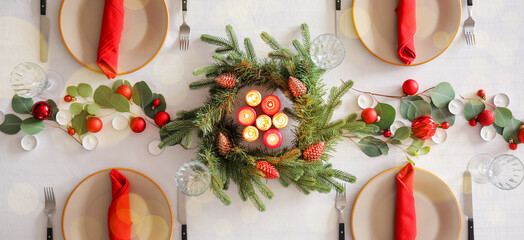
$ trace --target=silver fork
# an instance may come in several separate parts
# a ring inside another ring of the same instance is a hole
[[[179,33],[180,49],[181,51],[185,51],[187,50],[189,46],[189,42],[190,28],[187,24],[186,22],[187,6],[187,0],[182,0],[182,9],[183,23],[180,27]]]
[[[475,22],[472,17],[473,13],[473,9],[472,11],[473,5],[473,0],[467,0],[467,6],[469,17],[465,20],[464,25],[464,29],[465,37],[467,45],[475,45],[476,41],[475,40],[475,34],[474,32]]]
[[[339,212],[339,240],[344,240],[345,238],[345,233],[344,229],[345,229],[344,225],[343,216],[343,210],[345,209],[346,205],[346,185],[347,184],[343,183],[344,192],[342,193],[337,192],[335,203],[336,208]]]
[[[54,214],[56,210],[56,204],[53,189],[52,187],[44,187],[45,203],[45,207],[44,211],[47,216],[48,220],[47,227],[47,240],[52,240],[53,238],[53,230],[52,225],[51,218]]]

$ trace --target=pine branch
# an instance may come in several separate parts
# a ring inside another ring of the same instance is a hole
[[[257,59],[257,57],[253,46],[250,39],[249,38],[245,38],[244,41],[244,43],[246,51],[247,56],[251,61],[255,62]]]
[[[220,47],[215,49],[215,53],[220,54],[225,54],[233,50],[233,48],[229,46],[223,46],[225,47]]]
[[[309,61],[311,61],[309,52],[304,47],[299,41],[295,39],[295,40],[292,41],[292,43],[295,48],[300,55],[305,59]]]
[[[210,87],[216,85],[216,83],[214,78],[207,78],[202,80],[196,81],[194,82],[189,85],[190,90],[195,90]]]
[[[230,45],[233,50],[234,51],[239,55],[243,55],[241,50],[239,46],[237,37],[231,25],[227,25],[226,28],[226,32],[230,40],[231,45]]]
[[[301,25],[301,33],[303,40],[303,44],[305,49],[307,53],[309,53],[311,44],[309,28],[307,24],[306,25],[305,23]]]
[[[223,38],[210,35],[206,34],[202,34],[200,39],[204,42],[209,43],[207,44],[217,45],[217,46],[233,48],[229,42],[229,41]]]
[[[262,182],[259,178],[252,178],[252,181],[255,186],[259,191],[262,195],[269,199],[273,199],[274,197],[274,193],[270,190],[268,186]]]
[[[266,32],[262,32],[260,36],[261,36],[262,40],[271,48],[276,51],[282,49],[282,46],[270,35]]]

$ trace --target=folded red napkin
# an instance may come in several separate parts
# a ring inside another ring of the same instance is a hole
[[[416,0],[399,0],[397,11],[398,38],[398,55],[401,61],[407,64],[411,64],[414,60],[416,58],[414,42],[414,35],[416,31]]]
[[[119,46],[124,23],[124,9],[123,0],[105,0],[104,10],[99,42],[97,57],[97,63],[108,78],[108,79],[112,79],[117,75]]]
[[[110,173],[111,182],[112,186],[112,201],[108,211],[108,222],[109,238],[112,240],[127,240],[131,239],[131,226],[132,224],[130,216],[129,193],[129,183],[125,176],[120,173],[117,169],[113,169]]]
[[[417,234],[416,227],[416,220],[415,201],[413,195],[413,187],[414,169],[412,164],[408,163],[398,174],[396,177],[397,193],[396,203],[395,218],[395,240],[414,240]]]

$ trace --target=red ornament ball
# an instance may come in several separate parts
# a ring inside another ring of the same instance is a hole
[[[478,115],[477,119],[480,124],[484,126],[489,126],[494,123],[495,118],[494,113],[489,110],[484,110]]]
[[[517,148],[517,144],[515,143],[511,143],[510,142],[509,147],[511,150],[516,150]]]
[[[484,90],[482,89],[481,89],[477,91],[477,96],[481,97],[483,100],[486,100],[486,94]]]
[[[170,119],[170,115],[166,112],[165,111],[161,111],[156,114],[154,118],[155,124],[156,124],[160,127],[162,127],[168,123],[169,123]]]
[[[521,127],[518,137],[521,143],[524,143],[524,128]]]
[[[75,129],[71,127],[70,126],[67,130],[68,134],[72,136],[73,135],[76,133]]]
[[[450,126],[449,122],[443,122],[442,125],[443,130],[444,129],[448,129]]]
[[[477,123],[476,118],[471,119],[469,121],[469,125],[472,126],[476,126]]]
[[[133,132],[139,133],[145,130],[146,126],[146,124],[145,120],[141,117],[131,117],[130,122],[130,127]]]
[[[70,102],[74,99],[69,95],[66,95],[65,97],[64,95],[64,101],[66,102]]]
[[[417,93],[419,88],[418,82],[412,79],[408,79],[403,83],[402,88],[403,92],[407,95],[412,95]]]
[[[383,132],[383,136],[387,138],[391,137],[392,134],[390,130],[386,130]]]
[[[412,131],[415,137],[424,140],[428,139],[435,135],[437,127],[437,126],[435,122],[431,117],[427,116],[422,116],[415,119],[412,124]]]
[[[156,108],[156,107],[160,106],[161,102],[160,99],[154,99],[152,102],[152,106]]]
[[[126,85],[122,85],[117,88],[116,93],[121,95],[125,97],[127,100],[131,99],[132,95],[132,88],[130,86]]]
[[[378,118],[378,115],[374,108],[367,108],[363,110],[361,114],[361,117],[364,122],[370,124],[376,122]]]
[[[52,108],[49,103],[48,103],[44,101],[39,101],[34,104],[32,108],[32,113],[33,117],[39,120],[45,120],[49,118],[52,114]]]
[[[97,133],[98,132],[102,129],[103,125],[102,121],[97,117],[92,117],[87,120],[86,125],[88,131],[93,133]]]

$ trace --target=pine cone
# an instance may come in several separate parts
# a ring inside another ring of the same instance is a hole
[[[265,175],[264,178],[269,179],[274,179],[279,178],[279,174],[275,167],[266,161],[260,161],[256,163],[256,166],[258,170],[259,170]]]
[[[227,155],[230,152],[231,148],[231,143],[229,139],[222,133],[219,133],[219,134],[216,141],[216,145],[218,149],[218,153],[223,156]]]
[[[303,158],[304,160],[309,162],[313,162],[318,160],[322,154],[325,146],[324,142],[319,142],[312,144],[305,149],[303,153]]]
[[[236,78],[234,74],[230,73],[224,73],[215,78],[216,83],[222,87],[225,88],[229,89],[234,87],[236,83]]]
[[[289,79],[289,87],[294,97],[299,97],[307,93],[307,89],[302,81],[294,77],[290,76]]]

